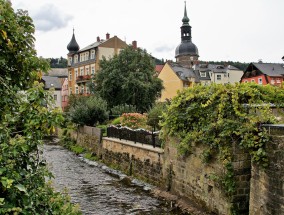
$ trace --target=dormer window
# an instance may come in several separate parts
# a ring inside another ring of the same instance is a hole
[[[91,50],[91,59],[95,59],[95,50]]]
[[[78,63],[78,55],[75,55],[74,58],[74,63]]]
[[[206,77],[206,72],[200,72],[200,77]]]

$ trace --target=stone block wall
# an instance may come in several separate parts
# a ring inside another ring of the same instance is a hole
[[[235,178],[237,186],[236,192],[231,199],[225,194],[224,189],[220,183],[213,178],[225,176],[225,170],[222,164],[216,160],[211,160],[207,165],[201,160],[202,154],[204,148],[200,145],[193,147],[192,154],[183,157],[178,154],[176,146],[179,143],[175,140],[169,140],[165,146],[164,163],[164,175],[171,175],[168,186],[168,190],[183,197],[187,198],[196,202],[197,204],[202,205],[213,213],[226,215],[231,213],[231,209],[234,205],[238,209],[238,214],[248,214],[249,197],[250,163],[249,156],[243,150],[235,149],[234,153],[235,153],[233,165],[234,167]]]
[[[139,143],[134,143],[130,141],[119,140],[112,138],[103,138],[102,145],[103,150],[102,157],[103,162],[109,164],[114,165],[118,167],[123,171],[133,176],[143,180],[157,186],[162,186],[164,183],[162,168],[163,160],[162,161],[163,150],[160,148],[154,148],[149,145],[143,145]]]
[[[269,165],[266,169],[261,168],[253,164],[252,167],[251,189],[250,192],[250,206],[249,215],[284,215],[284,125],[274,126],[276,125],[270,126],[268,124],[267,129],[271,134],[272,139],[267,146]]]

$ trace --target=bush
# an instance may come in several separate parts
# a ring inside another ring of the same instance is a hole
[[[106,120],[108,119],[107,104],[104,100],[97,96],[91,95],[93,96],[81,96],[73,97],[73,98],[70,102],[68,115],[71,121],[74,123],[81,125],[95,126],[98,123],[102,123]]]
[[[114,119],[111,123],[113,125],[117,125],[121,124],[121,117],[118,117]]]
[[[133,105],[124,104],[122,105],[113,106],[115,107],[111,108],[111,112],[112,116],[120,116],[125,113],[133,113],[137,112],[136,109],[137,108]]]
[[[121,117],[121,122],[122,126],[127,126],[127,127],[135,129],[140,128],[145,128],[147,127],[146,122],[147,118],[146,115],[145,115],[138,113],[124,113]]]
[[[147,125],[148,125],[152,127],[159,130],[161,129],[161,125],[160,127],[159,122],[162,116],[162,114],[167,108],[166,103],[158,103],[148,112],[147,119]]]

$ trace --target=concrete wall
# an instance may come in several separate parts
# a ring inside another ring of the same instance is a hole
[[[250,201],[250,215],[284,215],[284,125],[279,126],[267,126],[267,130],[271,132],[272,140],[267,146],[268,156],[269,160],[269,164],[268,168],[264,169],[252,164],[252,176],[251,180]]]

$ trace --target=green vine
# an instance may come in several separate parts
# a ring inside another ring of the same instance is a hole
[[[264,123],[276,123],[276,118],[272,113],[271,104],[278,106],[284,101],[284,92],[283,88],[275,87],[269,85],[263,86],[252,84],[220,85],[213,84],[209,86],[203,86],[199,85],[185,90],[179,93],[172,101],[167,110],[164,114],[162,123],[163,129],[161,133],[164,140],[168,136],[173,136],[179,138],[178,151],[183,155],[188,155],[195,145],[200,144],[207,146],[200,158],[205,162],[209,162],[213,157],[218,158],[224,167],[225,173],[219,180],[228,196],[232,196],[236,190],[236,183],[234,178],[233,157],[233,145],[235,144],[249,152],[252,161],[263,167],[268,165],[267,153],[265,149],[265,145],[269,140],[269,136],[265,129],[260,126]]]

